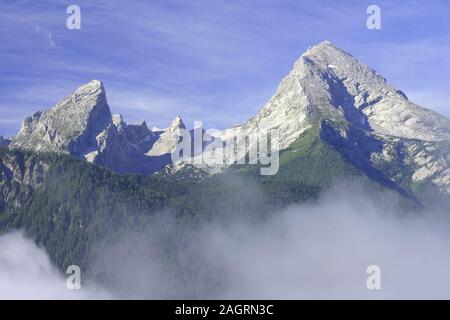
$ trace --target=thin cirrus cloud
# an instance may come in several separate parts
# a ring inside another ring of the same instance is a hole
[[[76,3],[81,9],[81,30],[68,30],[65,25],[69,1],[49,1],[42,3],[27,1],[6,1],[0,13],[0,25],[3,31],[0,35],[0,67],[4,74],[0,81],[0,134],[11,135],[16,133],[20,124],[11,121],[40,109],[50,107],[81,84],[96,78],[104,82],[112,111],[122,113],[127,122],[135,122],[144,118],[149,124],[164,127],[179,113],[188,125],[195,120],[202,120],[211,127],[222,128],[241,122],[254,115],[271,96],[282,78],[290,69],[297,58],[310,46],[327,39],[359,58],[371,66],[418,103],[450,116],[441,98],[448,88],[450,70],[448,36],[450,28],[444,13],[450,9],[450,4],[444,0],[426,4],[415,1],[376,1],[382,11],[382,29],[370,31],[366,27],[367,7],[370,3],[362,1],[299,1],[295,0],[207,1],[185,1],[163,0],[147,2],[91,1],[81,0]]]

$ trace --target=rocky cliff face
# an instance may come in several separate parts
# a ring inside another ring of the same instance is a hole
[[[107,104],[105,92],[102,84],[98,81],[93,81],[80,87],[71,95],[61,100],[51,109],[47,111],[40,111],[25,119],[19,133],[10,146],[25,149],[29,149],[37,151],[47,151],[68,153],[81,158],[88,154],[98,146],[96,138],[102,131],[112,123],[110,110]]]
[[[415,188],[422,185],[432,185],[441,192],[450,195],[450,120],[430,110],[421,107],[408,100],[405,94],[389,85],[384,78],[349,54],[335,47],[332,43],[326,41],[308,49],[295,63],[293,69],[281,82],[275,94],[256,116],[244,123],[228,130],[248,134],[262,128],[268,130],[277,128],[280,133],[280,150],[286,149],[308,129],[319,125],[321,138],[342,154],[349,161],[389,184],[393,183],[402,188]],[[217,135],[224,139],[225,133]]]
[[[450,152],[450,120],[430,110],[420,107],[412,102],[400,91],[390,86],[385,79],[350,55],[337,48],[329,42],[325,42],[308,50],[295,65],[293,72],[303,79],[307,77],[315,78],[307,81],[308,84],[315,84],[304,91],[309,92],[308,99],[323,119],[333,120],[337,138],[352,143],[354,148],[350,150],[327,140],[355,164],[363,154],[370,170],[376,170],[388,179],[402,187],[414,189],[422,185],[431,185],[443,193],[450,194],[450,178],[449,174]],[[307,86],[305,82],[302,87]]]
[[[173,123],[168,129],[160,132],[153,132],[147,128],[145,121],[137,125],[127,125],[120,114],[112,115],[108,105],[103,84],[99,81],[94,80],[77,89],[69,96],[60,101],[51,109],[47,111],[40,111],[25,119],[18,135],[13,140],[9,147],[40,152],[48,152],[65,153],[92,163],[106,167],[120,173],[130,173],[151,174],[167,165],[170,161],[170,153],[175,143],[172,139],[174,127],[182,123],[181,118],[177,117],[177,123]]]
[[[322,118],[372,131],[385,135],[408,139],[416,139],[424,141],[450,141],[450,121],[443,116],[410,102],[402,92],[390,86],[384,78],[349,54],[335,47],[332,43],[326,41],[311,48],[296,61],[292,70],[282,81],[275,94],[256,116],[244,124],[236,127],[245,130],[251,130],[256,126],[267,128],[279,128],[281,136],[281,149],[285,148],[300,136],[302,132]]]
[[[42,184],[46,174],[51,164],[47,161],[39,160],[34,157],[24,157],[23,154],[6,152],[1,154],[0,161],[0,212],[3,212],[7,205],[17,208],[21,208],[26,204],[34,190],[39,188]]]
[[[177,116],[171,123],[169,127],[162,131],[158,133],[158,137],[152,148],[148,151],[148,155],[153,156],[159,156],[169,154],[174,150],[180,139],[179,129],[183,129],[187,129],[186,128],[180,116]]]

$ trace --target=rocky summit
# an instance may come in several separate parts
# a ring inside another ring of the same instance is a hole
[[[250,132],[263,128],[267,130],[277,128],[280,133],[280,149],[286,149],[299,139],[306,131],[318,128],[317,133],[321,139],[340,153],[349,162],[381,182],[416,191],[421,188],[431,186],[438,189],[441,193],[450,194],[450,119],[412,103],[403,92],[390,86],[383,77],[348,53],[338,48],[329,41],[325,41],[308,49],[295,63],[292,70],[281,82],[275,94],[256,116],[241,125],[235,126],[230,130]]]
[[[282,137],[281,148],[285,148],[320,118],[336,122],[344,122],[348,125],[390,136],[408,139],[416,139],[424,141],[450,141],[450,120],[430,110],[421,107],[409,101],[404,93],[390,86],[384,78],[349,54],[337,48],[330,41],[324,41],[318,45],[311,47],[296,61],[292,70],[282,81],[275,94],[256,116],[240,127],[247,129],[257,125],[267,128],[280,127]]]
[[[145,121],[136,125],[127,125],[120,114],[112,115],[107,102],[104,86],[99,80],[93,80],[77,89],[69,96],[58,102],[54,107],[47,111],[39,111],[24,120],[20,132],[13,140],[9,147],[40,152],[52,152],[69,154],[77,158],[106,167],[120,173],[133,173],[150,174],[161,169],[170,162],[170,137],[174,134],[172,126],[165,130],[157,132],[153,132],[147,128]],[[182,122],[181,118],[177,117],[176,121]],[[156,150],[152,150],[155,144]]]
[[[32,149],[36,151],[49,151],[69,153],[78,157],[86,157],[98,147],[97,137],[112,124],[111,115],[106,99],[104,88],[100,81],[93,81],[80,87],[71,95],[61,100],[51,109],[47,111],[39,111],[24,120],[20,132],[14,139],[11,146],[26,149]]]

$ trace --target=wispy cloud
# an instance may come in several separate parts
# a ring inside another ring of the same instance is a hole
[[[55,49],[59,48],[54,39],[53,40],[53,35],[51,31],[45,29],[40,27],[41,26],[36,26],[35,29],[36,33],[42,37],[44,41],[45,48],[48,48]]]

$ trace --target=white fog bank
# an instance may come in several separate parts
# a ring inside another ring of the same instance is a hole
[[[30,240],[24,237],[22,233],[18,232],[15,232],[0,236],[0,299],[77,299],[106,298],[111,296],[104,291],[91,287],[87,290],[69,290],[66,286],[66,275],[61,274],[56,268],[52,266],[46,253],[43,249],[39,248]]]
[[[18,233],[0,236],[0,298],[99,298],[107,297],[130,298],[196,298],[273,299],[331,298],[394,299],[401,298],[450,299],[450,227],[446,216],[428,212],[418,214],[400,214],[390,204],[393,200],[389,194],[374,199],[359,192],[337,189],[323,195],[317,203],[291,206],[262,223],[232,222],[225,225],[212,223],[187,230],[178,230],[173,220],[163,214],[146,232],[128,236],[98,255],[98,260],[93,262],[94,270],[106,280],[110,296],[96,290],[85,288],[75,293],[65,288],[65,278],[52,267],[44,251]],[[378,265],[381,269],[381,290],[368,290],[366,286],[368,265]]]

